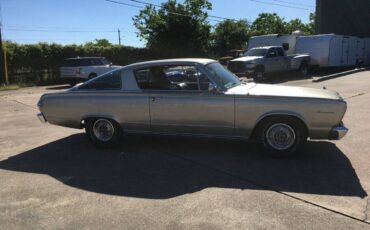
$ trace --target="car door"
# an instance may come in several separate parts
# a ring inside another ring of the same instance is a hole
[[[177,65],[173,66],[161,66],[163,73],[159,74],[168,79],[169,86],[168,88],[154,84],[154,87],[145,91],[149,92],[150,117],[151,129],[154,132],[163,133],[186,134],[211,135],[229,135],[233,134],[234,128],[234,99],[233,95],[226,95],[219,93],[215,93],[208,91],[209,79],[193,65]]]
[[[288,70],[289,66],[289,63],[288,58],[287,58],[283,49],[279,47],[280,48],[276,48],[278,61],[277,68],[276,72],[277,71],[284,71]]]
[[[266,54],[265,65],[265,71],[268,72],[273,72],[278,71],[279,67],[279,58],[277,57],[277,53],[275,48],[270,48]]]

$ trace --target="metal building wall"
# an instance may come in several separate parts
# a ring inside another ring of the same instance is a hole
[[[316,33],[320,34],[333,33],[344,35],[349,35],[363,37],[370,37],[370,0],[316,0]]]

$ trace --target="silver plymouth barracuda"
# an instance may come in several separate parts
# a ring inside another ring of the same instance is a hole
[[[257,140],[264,148],[264,152],[277,156],[289,155],[297,152],[308,139],[318,139],[337,140],[343,137],[349,130],[342,124],[342,119],[346,111],[346,102],[335,92],[327,90],[250,83],[242,84],[237,77],[214,60],[206,59],[171,59],[139,63],[126,66],[97,77],[63,92],[44,94],[40,99],[38,105],[40,112],[38,116],[41,121],[57,125],[76,128],[85,128],[88,137],[97,147],[109,147],[118,143],[123,133],[144,133],[251,139]],[[181,81],[170,81],[175,70],[191,73],[181,76]]]

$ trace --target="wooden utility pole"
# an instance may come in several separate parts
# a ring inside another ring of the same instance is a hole
[[[6,82],[5,77],[5,73],[4,56],[3,46],[2,37],[2,25],[0,21],[0,83]]]
[[[119,45],[121,45],[121,38],[120,33],[120,29],[118,29],[118,35]]]

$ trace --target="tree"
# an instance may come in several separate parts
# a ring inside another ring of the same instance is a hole
[[[85,46],[95,46],[104,47],[108,47],[112,46],[112,43],[108,42],[110,41],[106,39],[96,39],[92,42],[89,42],[85,43]]]
[[[307,26],[308,33],[311,34],[315,34],[316,32],[316,25],[315,27],[316,23],[315,25],[316,21],[316,14],[314,13],[310,13],[309,18],[309,22]]]
[[[204,55],[207,51],[209,45],[210,35],[210,26],[207,20],[208,15],[206,11],[211,9],[211,3],[206,0],[185,0],[183,4],[177,3],[176,0],[169,0],[165,3],[162,3],[161,7],[157,8],[151,5],[147,6],[136,16],[133,19],[135,27],[139,30],[138,35],[142,39],[146,41],[147,47],[155,51],[159,51],[165,56],[170,57]]]
[[[303,31],[306,35],[308,32],[308,26],[305,24],[299,19],[294,19],[290,21],[286,24],[286,31],[289,33],[291,33],[297,30]]]
[[[224,56],[228,50],[237,49],[242,49],[246,47],[246,43],[249,38],[249,23],[245,20],[234,21],[232,20],[225,20],[225,21],[218,23],[213,34],[213,49],[215,53],[219,56]]]
[[[261,13],[255,20],[252,24],[251,27],[251,35],[255,36],[259,35],[272,34],[283,34],[288,33],[286,26],[288,24],[283,20],[285,19],[280,17],[275,13]]]

